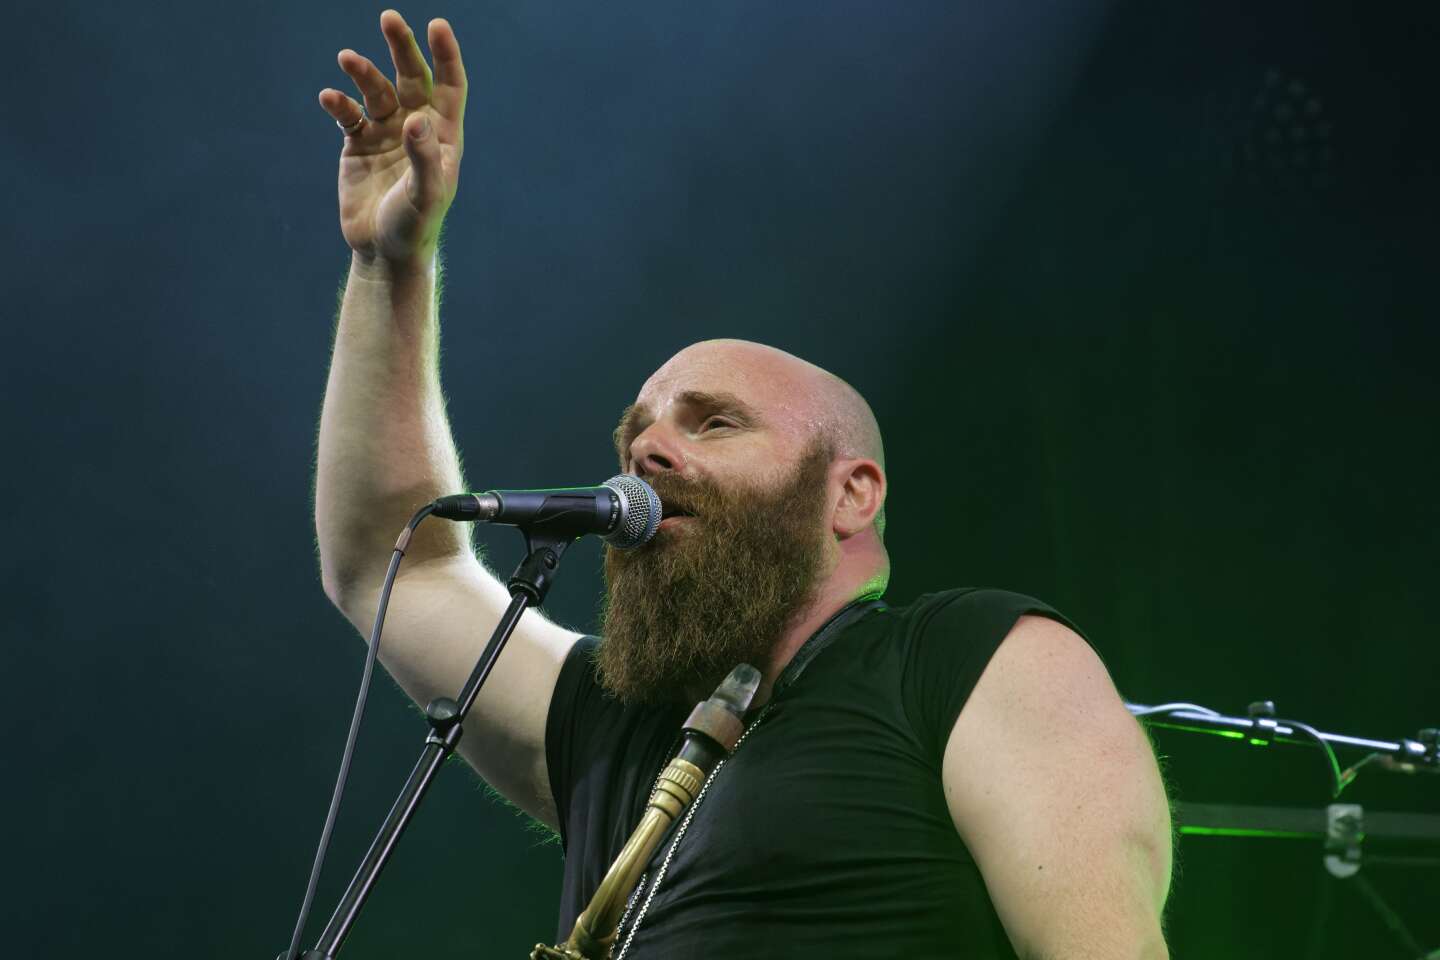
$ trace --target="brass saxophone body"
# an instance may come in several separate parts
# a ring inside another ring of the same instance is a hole
[[[553,947],[538,943],[530,954],[531,960],[609,960],[625,905],[662,839],[696,797],[717,761],[731,752],[744,730],[742,718],[757,690],[761,674],[748,664],[739,664],[708,700],[698,703],[683,726],[684,740],[680,753],[670,761],[658,779],[642,817],[586,907],[578,917],[569,938]]]

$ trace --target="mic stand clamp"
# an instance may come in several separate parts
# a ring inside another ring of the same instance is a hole
[[[1362,805],[1332,803],[1327,808],[1327,829],[1324,847],[1324,866],[1329,873],[1338,879],[1346,879],[1355,875],[1361,869],[1361,843],[1364,838],[1364,816]]]

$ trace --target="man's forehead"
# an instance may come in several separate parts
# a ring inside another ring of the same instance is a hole
[[[645,382],[636,398],[636,405],[655,412],[692,394],[730,395],[754,407],[765,407],[793,390],[798,373],[790,356],[772,348],[741,342],[722,341],[698,344],[681,351],[671,358]]]
[[[668,407],[682,403],[692,403],[708,397],[740,402],[753,407],[765,406],[764,398],[758,395],[751,379],[741,376],[661,376],[657,373],[643,385],[635,400],[634,406],[658,417]]]

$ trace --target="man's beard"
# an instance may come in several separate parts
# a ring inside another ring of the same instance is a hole
[[[597,652],[597,679],[603,688],[626,703],[657,703],[704,697],[739,663],[746,662],[763,671],[771,651],[812,602],[824,564],[826,477],[833,455],[830,445],[816,441],[778,488],[723,488],[712,480],[686,481],[665,472],[649,480],[665,504],[692,514],[696,518],[660,532],[647,546],[628,551],[606,548],[604,568],[607,587],[601,642]]]

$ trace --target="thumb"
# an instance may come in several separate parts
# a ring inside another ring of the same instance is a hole
[[[406,119],[402,134],[404,148],[412,167],[406,188],[408,199],[417,210],[424,213],[432,209],[443,197],[443,172],[440,148],[429,119],[423,114],[418,113]]]

